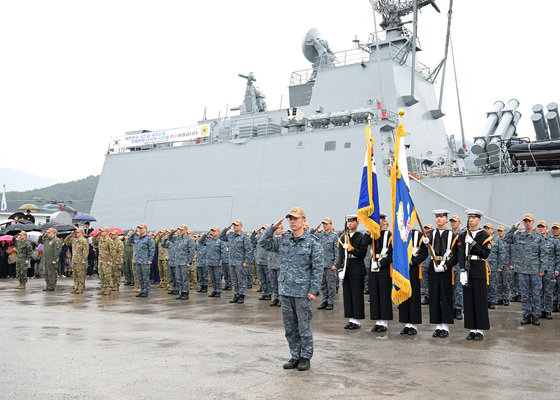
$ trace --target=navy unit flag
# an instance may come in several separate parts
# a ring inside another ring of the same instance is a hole
[[[366,150],[363,168],[358,205],[358,219],[366,228],[370,233],[373,239],[380,238],[380,219],[379,202],[377,178],[374,155],[374,140],[370,124],[368,123],[365,134],[366,138]]]

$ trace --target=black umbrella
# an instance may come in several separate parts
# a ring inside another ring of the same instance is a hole
[[[0,235],[2,235],[16,233],[23,231],[29,232],[30,231],[41,231],[41,227],[38,226],[34,224],[13,224],[8,226],[7,226],[0,231]]]
[[[22,219],[25,217],[25,214],[21,212],[15,212],[15,213],[9,216],[8,219],[15,219],[15,217],[19,217],[17,218]]]

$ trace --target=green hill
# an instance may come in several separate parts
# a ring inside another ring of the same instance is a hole
[[[18,192],[17,191],[7,192],[6,196],[9,211],[16,211],[21,204],[28,203],[36,204],[40,207],[44,204],[52,201],[57,202],[64,202],[79,211],[89,213],[93,200],[99,179],[99,176],[88,176],[86,178],[65,183],[55,184],[44,188]]]

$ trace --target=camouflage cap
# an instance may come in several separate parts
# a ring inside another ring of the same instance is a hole
[[[431,224],[426,224],[424,227],[424,229],[431,230],[433,229],[433,225]]]
[[[527,219],[531,221],[534,221],[534,218],[532,214],[531,213],[528,213],[524,214],[522,219],[524,220]]]
[[[306,217],[305,213],[303,209],[299,207],[295,207],[290,210],[290,211],[285,217],[285,218],[289,218],[290,216],[296,218],[304,218]]]
[[[83,234],[85,234],[85,232],[83,228],[79,228],[75,231]]]

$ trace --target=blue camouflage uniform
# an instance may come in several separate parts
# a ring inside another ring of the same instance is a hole
[[[271,287],[269,279],[268,262],[268,252],[259,244],[262,234],[257,234],[255,230],[250,237],[252,245],[255,250],[255,260],[257,267],[257,271],[262,291],[263,299],[271,297]]]
[[[204,289],[208,287],[208,262],[206,258],[206,248],[198,243],[196,243],[197,261],[196,267],[197,279],[200,286],[199,291],[203,291]]]
[[[253,249],[249,237],[242,231],[239,233],[232,232],[228,233],[224,228],[220,234],[219,239],[225,242],[228,242],[229,254],[229,262],[233,285],[235,288],[234,297],[245,296],[247,287],[247,270],[250,266]]]
[[[507,270],[505,274],[503,269],[505,253],[503,241],[495,234],[492,239],[494,244],[487,259],[488,265],[491,272],[489,277],[488,298],[488,302],[493,305],[497,304],[499,299],[503,300],[500,296],[500,289],[503,285],[505,279],[507,282]],[[498,269],[502,269],[502,273],[498,272]]]
[[[556,239],[554,239],[549,236],[545,236],[542,250],[543,252],[541,258],[543,262],[542,269],[544,273],[542,277],[543,291],[543,300],[541,308],[542,317],[547,315],[551,317],[553,302],[553,294],[556,281],[555,271],[557,270],[558,266],[556,265],[555,252]]]
[[[555,270],[560,271],[560,239],[550,235],[550,238],[554,244],[554,252],[555,266]],[[554,280],[555,282],[553,293],[553,311],[555,312],[558,308],[558,298],[559,292],[560,276],[555,276]]]
[[[267,253],[268,255],[269,279],[271,286],[271,290],[273,298],[275,304],[279,304],[280,298],[278,288],[278,278],[280,270],[280,254],[276,252],[268,251]],[[280,236],[274,236],[277,237],[282,237]]]
[[[189,282],[190,266],[192,265],[195,253],[195,242],[190,236],[186,235],[185,236],[177,235],[168,239],[175,245],[174,257],[177,266],[176,271],[177,275],[178,289],[180,293],[189,293]]]
[[[223,248],[221,240],[217,238],[209,237],[205,234],[199,239],[198,248],[203,249],[205,260],[211,279],[213,287],[213,293],[221,293],[222,267],[221,268],[222,260],[222,248]]]
[[[504,246],[503,271],[502,275],[507,277],[506,281],[504,276],[502,287],[498,286],[498,299],[501,295],[502,300],[509,302],[512,296],[517,295],[517,292],[512,294],[514,287],[514,271],[509,269],[512,264],[513,266],[513,245],[509,243],[504,242],[502,238],[502,242]]]
[[[147,234],[142,236],[136,235],[129,235],[128,242],[134,245],[134,258],[136,266],[136,271],[138,280],[140,287],[140,293],[147,295],[150,289],[150,265],[147,263],[154,259],[155,251],[155,242],[153,238]]]
[[[221,242],[222,264],[222,271],[224,279],[225,286],[224,290],[231,290],[232,287],[231,272],[229,264],[229,250],[228,243],[223,241],[219,241]]]
[[[289,232],[279,237],[274,237],[275,228],[271,226],[264,231],[260,244],[268,251],[279,253],[280,258],[279,291],[281,298],[283,320],[285,329],[285,336],[288,342],[292,358],[298,360],[303,358],[310,359],[313,353],[313,338],[311,326],[312,313],[311,300],[307,299],[307,294],[318,295],[323,274],[324,258],[323,249],[317,237],[305,231],[300,237],[295,237]]]
[[[163,239],[162,244],[163,247],[168,249],[168,256],[169,278],[169,283],[172,288],[172,292],[179,292],[179,288],[177,270],[177,263],[175,255],[175,249],[176,245],[173,241],[169,240],[173,233],[171,232]]]
[[[519,231],[513,226],[506,234],[503,240],[507,243],[513,244],[515,253],[515,269],[518,274],[519,290],[521,295],[522,307],[522,312],[524,317],[530,317],[538,319],[540,317],[541,309],[542,280],[539,274],[542,270],[543,263],[541,258],[543,250],[544,237],[535,231],[529,234],[525,231]]]
[[[316,234],[312,229],[311,233],[316,235],[323,248],[324,259],[323,262],[323,274],[321,286],[322,298],[322,303],[326,305],[333,305],[334,303],[336,291],[336,279],[337,271],[330,268],[333,266],[337,266],[339,257],[338,242],[338,236],[333,230],[327,234],[323,231]]]

